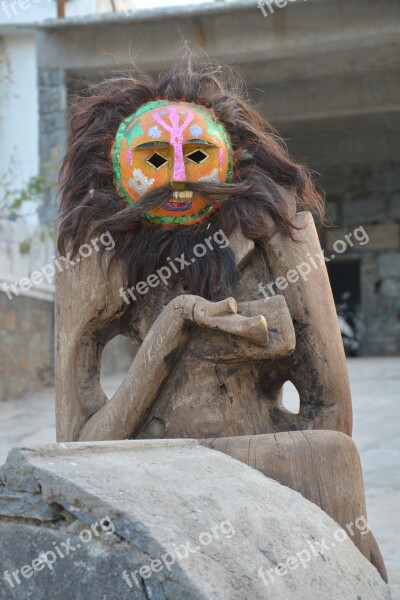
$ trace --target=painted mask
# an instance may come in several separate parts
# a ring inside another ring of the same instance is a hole
[[[232,177],[232,149],[227,132],[221,123],[204,107],[183,102],[173,103],[165,101],[155,101],[145,105],[121,123],[116,136],[113,148],[114,179],[119,195],[129,204],[135,203],[148,191],[167,184],[172,184],[173,196],[160,207],[145,213],[144,217],[156,223],[189,225],[200,221],[216,207],[199,194],[185,189],[186,182],[208,182],[229,183]]]

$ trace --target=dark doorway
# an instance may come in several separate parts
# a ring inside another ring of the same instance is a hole
[[[360,308],[361,298],[360,273],[360,260],[348,260],[328,263],[327,267],[334,298],[336,304],[343,301],[343,294],[350,295],[346,300],[346,301],[351,312],[358,313]]]

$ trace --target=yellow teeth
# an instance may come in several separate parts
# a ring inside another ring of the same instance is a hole
[[[173,194],[173,198],[175,199],[184,200],[191,199],[193,196],[193,192],[191,191],[185,191],[181,192],[177,191],[174,191]]]

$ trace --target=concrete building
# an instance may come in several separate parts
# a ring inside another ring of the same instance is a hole
[[[54,19],[57,14],[56,0],[0,0],[0,7],[0,367],[0,400],[21,394],[28,390],[51,383],[53,379],[54,280],[50,275],[55,243],[48,234],[48,228],[54,231],[54,209],[42,214],[39,220],[38,203],[33,200],[25,202],[20,209],[18,218],[7,218],[2,209],[5,198],[14,198],[22,190],[26,190],[30,182],[36,182],[40,170],[39,133],[40,129],[38,71],[36,34],[37,26],[46,19]],[[78,16],[110,10],[111,6],[109,0],[67,0],[67,15]],[[28,284],[26,278],[41,268],[47,268],[49,276]],[[53,149],[51,164],[57,164],[62,148]],[[17,294],[13,292],[13,284],[23,281],[23,287],[17,286]]]
[[[48,165],[62,152],[65,136],[64,111],[68,101],[68,90],[77,88],[81,80],[96,80],[121,69],[126,70],[132,57],[141,66],[153,72],[166,69],[176,44],[183,37],[196,41],[213,57],[239,65],[243,70],[251,96],[285,139],[292,153],[319,174],[318,183],[326,192],[330,218],[336,228],[322,231],[322,243],[327,256],[336,255],[328,264],[335,296],[338,300],[343,292],[350,290],[352,306],[362,320],[364,335],[362,351],[366,354],[392,354],[400,352],[400,158],[399,153],[400,129],[400,5],[397,0],[306,0],[276,0],[257,4],[256,0],[218,0],[198,5],[129,11],[49,20],[34,25],[1,25],[0,43],[15,44],[24,37],[35,41],[35,61],[21,47],[19,60],[29,60],[35,63],[28,82],[20,82],[20,87],[39,88],[31,109],[39,114],[37,132],[29,123],[27,140],[19,141],[26,157],[27,143],[32,160],[24,169],[36,171],[38,162]],[[369,243],[358,243],[353,231],[362,226],[367,234]],[[41,216],[46,220],[54,216],[54,197]],[[339,243],[352,233],[352,243]]]

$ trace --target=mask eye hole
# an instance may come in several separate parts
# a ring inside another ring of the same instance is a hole
[[[161,155],[155,152],[147,159],[146,160],[147,163],[153,166],[157,170],[161,168],[166,164],[168,163],[168,160],[166,159]]]
[[[205,151],[198,149],[194,151],[186,155],[186,156],[189,160],[198,164],[202,164],[209,156]]]

